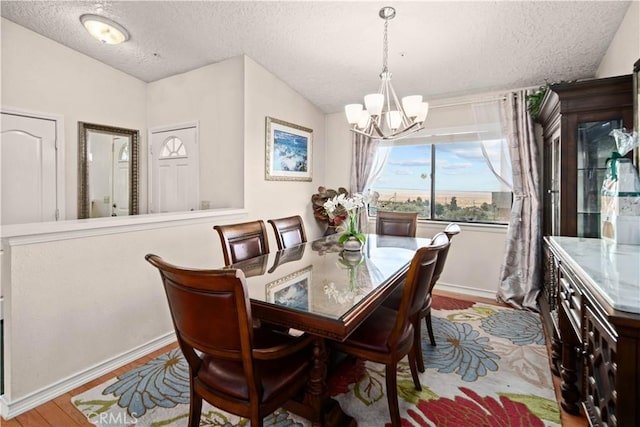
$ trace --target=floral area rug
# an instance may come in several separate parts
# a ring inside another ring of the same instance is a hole
[[[453,427],[500,426],[561,426],[560,414],[553,386],[541,322],[538,314],[437,296],[433,299],[432,320],[437,346],[431,346],[424,326],[422,342],[426,371],[420,375],[422,391],[415,391],[406,357],[398,368],[399,402],[403,426],[449,426]],[[188,367],[180,351],[176,349],[103,384],[72,398],[72,402],[93,424],[105,427],[118,426],[183,426],[187,424],[189,404]],[[385,388],[384,365],[347,359],[337,366],[328,384],[331,396],[339,402],[343,410],[354,418],[359,426],[377,427],[390,425]],[[201,426],[249,426],[249,421],[227,413],[203,402]],[[283,409],[265,418],[264,426],[310,426],[310,422]]]

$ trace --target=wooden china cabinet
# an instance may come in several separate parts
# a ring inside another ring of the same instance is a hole
[[[631,129],[633,125],[633,83],[631,74],[623,76],[551,85],[548,90],[542,104],[538,120],[542,124],[544,145],[543,154],[543,235],[554,235],[600,238],[600,192],[605,172],[605,162],[616,149],[615,141],[609,134],[611,130],[623,128]]]
[[[614,129],[633,128],[633,82],[631,74],[617,77],[551,85],[545,95],[537,121],[542,125],[543,149],[542,195],[543,205],[543,269],[544,287],[539,300],[546,330],[551,338],[552,370],[561,377],[562,407],[569,412],[578,414],[582,408],[591,425],[640,425],[640,414],[630,403],[640,403],[640,385],[631,386],[624,381],[638,382],[640,359],[640,315],[628,316],[611,305],[606,293],[600,294],[597,281],[583,274],[583,269],[549,236],[566,236],[578,241],[586,237],[592,243],[600,237],[600,192],[605,173],[606,161],[616,149],[615,140],[608,134]]]

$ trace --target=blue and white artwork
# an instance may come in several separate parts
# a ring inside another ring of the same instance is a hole
[[[274,302],[277,304],[286,306],[292,308],[307,311],[309,308],[309,300],[308,289],[309,277],[304,277],[303,279],[284,287],[274,292]]]
[[[274,141],[272,166],[274,171],[287,172],[308,172],[308,162],[309,140],[306,136],[298,135],[280,130],[274,129]]]

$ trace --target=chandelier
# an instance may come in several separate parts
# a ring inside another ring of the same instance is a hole
[[[380,76],[381,82],[377,93],[369,94],[364,97],[364,109],[362,104],[350,104],[345,106],[345,112],[352,131],[375,139],[391,140],[405,137],[424,128],[423,123],[428,113],[428,103],[422,101],[422,95],[412,95],[403,97],[400,103],[391,82],[391,74],[388,68],[388,22],[396,16],[395,8],[386,6],[379,10],[379,15],[384,21],[383,54],[383,67]]]

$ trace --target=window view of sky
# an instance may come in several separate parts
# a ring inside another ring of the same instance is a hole
[[[484,158],[478,141],[468,143],[449,143],[436,145],[436,190],[451,191],[483,191],[488,192],[505,190],[489,168]],[[429,192],[431,167],[431,145],[406,145],[392,147],[384,172],[373,187],[382,190],[421,190]],[[504,176],[511,177],[508,158],[502,150],[506,150],[502,140],[485,141],[485,149],[496,171]]]

